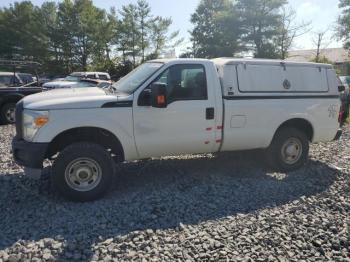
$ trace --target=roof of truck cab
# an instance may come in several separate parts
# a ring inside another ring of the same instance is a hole
[[[210,60],[206,59],[194,58],[172,58],[170,59],[158,59],[149,61],[147,62],[163,63],[167,63],[176,61],[182,63],[191,62],[206,62],[210,61],[217,65],[222,66],[222,65],[247,64],[257,64],[276,65],[280,65],[282,64],[287,65],[302,66],[321,67],[328,68],[332,68],[332,65],[328,64],[315,63],[309,62],[297,62],[284,60],[274,59],[265,59],[243,58],[217,58]]]
[[[258,64],[275,65],[279,65],[283,64],[285,65],[304,66],[319,67],[332,68],[332,65],[328,64],[317,63],[307,62],[297,62],[284,60],[274,59],[263,59],[243,58],[218,58],[210,60],[212,61],[217,65],[224,65],[245,64]]]
[[[211,61],[207,59],[195,58],[171,58],[169,59],[157,59],[149,61],[147,62],[160,63],[167,63],[175,61],[180,62],[206,62]]]

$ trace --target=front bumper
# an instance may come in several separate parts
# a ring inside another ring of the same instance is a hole
[[[337,132],[335,137],[334,140],[335,141],[339,140],[342,135],[343,132],[340,128]]]
[[[29,168],[38,169],[42,169],[43,167],[43,161],[44,161],[47,150],[49,144],[47,143],[38,143],[28,142],[24,140],[15,137],[12,142],[12,149],[13,157],[17,164]]]

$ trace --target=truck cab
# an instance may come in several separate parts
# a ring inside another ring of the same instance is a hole
[[[257,149],[266,150],[267,160],[274,168],[287,172],[301,167],[307,160],[310,142],[331,141],[340,135],[338,117],[340,103],[335,72],[330,65],[307,63],[289,63],[273,60],[233,59],[172,59],[150,61],[137,68],[108,89],[95,88],[55,90],[27,97],[18,104],[16,110],[16,128],[17,134],[13,141],[13,152],[15,160],[21,165],[26,167],[26,173],[40,173],[45,158],[52,161],[52,176],[54,184],[63,195],[72,200],[85,201],[96,199],[105,193],[115,174],[115,163],[173,155]]]

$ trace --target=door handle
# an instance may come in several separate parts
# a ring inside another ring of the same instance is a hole
[[[213,107],[211,108],[206,108],[206,120],[213,120],[215,116],[215,111]]]

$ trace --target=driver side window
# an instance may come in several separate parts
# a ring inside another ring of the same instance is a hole
[[[202,65],[190,64],[185,64],[183,65],[176,65],[169,68],[165,71],[157,78],[155,82],[161,83],[167,85],[167,98],[169,103],[176,101],[187,100],[207,100],[207,84],[205,70]]]

